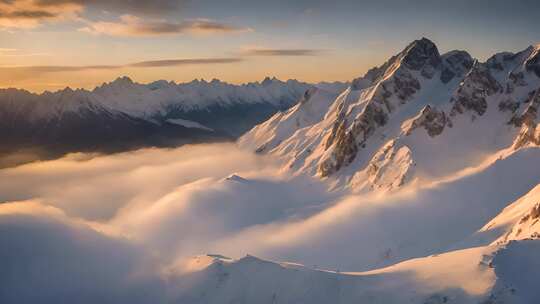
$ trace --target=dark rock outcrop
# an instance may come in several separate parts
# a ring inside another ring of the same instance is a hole
[[[540,124],[538,124],[538,111],[540,107],[540,88],[533,93],[529,103],[526,110],[522,114],[518,116],[514,116],[511,121],[514,125],[521,128],[520,132],[515,141],[514,142],[514,148],[519,148],[528,144],[531,143],[535,145],[540,145]]]
[[[454,103],[451,111],[450,116],[454,116],[459,113],[460,115],[466,111],[473,111],[481,117],[487,109],[487,97],[488,97],[502,91],[502,87],[492,75],[486,66],[477,62],[465,78],[450,101]]]
[[[468,53],[464,51],[452,51],[442,56],[443,63],[441,72],[440,79],[443,83],[448,83],[457,76],[461,78],[472,68],[474,61],[472,57]]]
[[[433,42],[426,38],[422,38],[413,42],[407,47],[403,53],[404,54],[402,62],[409,68],[412,70],[421,70],[427,67],[427,66],[436,67],[441,63],[441,60],[439,52],[436,46]]]
[[[535,51],[527,61],[526,60],[525,66],[527,71],[533,72],[537,75],[536,76],[540,77],[540,48],[535,50]]]
[[[520,105],[520,103],[515,101],[511,99],[506,99],[502,101],[498,104],[499,111],[505,112],[509,112],[514,113],[519,109]]]
[[[442,133],[447,123],[447,117],[444,111],[440,111],[434,108],[427,104],[422,110],[413,120],[410,125],[405,131],[405,135],[410,135],[416,128],[423,127],[427,132],[430,137],[434,137]]]

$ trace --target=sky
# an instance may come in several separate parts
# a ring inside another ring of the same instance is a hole
[[[265,76],[273,76],[283,79],[293,78],[309,82],[326,81],[347,81],[362,75],[370,68],[381,64],[416,38],[427,37],[437,44],[441,52],[457,49],[465,49],[482,61],[498,51],[519,51],[532,44],[540,43],[540,20],[537,15],[540,10],[540,2],[532,0],[505,1],[501,0],[454,1],[424,0],[333,0],[264,1],[242,0],[217,1],[203,0],[116,0],[0,0],[0,87],[17,87],[37,92],[62,89],[67,86],[74,88],[89,88],[125,75],[139,82],[149,82],[161,79],[183,82],[201,78],[208,79],[216,78],[233,83],[239,83],[262,80]]]

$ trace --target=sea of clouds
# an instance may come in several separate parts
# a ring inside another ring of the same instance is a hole
[[[279,161],[239,149],[233,144],[190,145],[176,149],[145,149],[134,152],[109,155],[72,154],[56,160],[38,162],[0,170],[0,301],[8,303],[23,302],[57,303],[62,302],[91,303],[143,303],[168,301],[178,292],[173,292],[183,274],[182,265],[195,255],[213,253],[238,258],[250,254],[273,260],[297,262],[313,267],[356,271],[385,266],[398,261],[448,250],[473,233],[511,201],[525,193],[540,180],[540,172],[527,163],[540,157],[538,149],[525,150],[480,170],[473,170],[464,177],[392,194],[355,196],[345,191],[328,192],[324,182],[303,176],[290,176],[280,169]],[[517,178],[524,182],[512,183]]]

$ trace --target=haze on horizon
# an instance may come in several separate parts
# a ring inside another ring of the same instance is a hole
[[[454,49],[465,49],[481,61],[501,50],[517,51],[540,42],[539,21],[535,14],[540,8],[540,3],[531,0],[511,1],[430,1],[426,0],[404,1],[393,0],[371,1],[338,0],[334,1],[258,1],[236,0],[219,3],[212,1],[168,0],[146,1],[26,0],[0,1],[0,87],[17,87],[33,91],[56,90],[68,86],[75,88],[91,88],[125,74],[139,82],[149,82],[160,79],[183,82],[198,78],[211,79],[215,78],[234,83],[260,80],[267,76],[275,76],[282,79],[294,78],[305,81],[347,81],[360,75],[368,69],[381,63],[412,40],[425,36],[436,42],[442,52]]]

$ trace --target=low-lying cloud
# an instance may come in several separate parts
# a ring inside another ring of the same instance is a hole
[[[96,301],[95,295],[101,295],[99,302],[164,302],[176,285],[175,276],[181,276],[174,266],[197,254],[215,253],[238,258],[248,253],[275,260],[299,262],[311,266],[355,271],[383,266],[402,260],[446,250],[478,229],[510,202],[525,193],[540,180],[540,173],[530,162],[538,158],[538,149],[523,151],[479,171],[472,171],[459,179],[385,196],[352,196],[344,192],[328,192],[321,181],[301,176],[291,177],[280,171],[279,161],[238,149],[234,144],[186,146],[176,149],[150,149],[112,155],[73,154],[57,160],[34,163],[0,171],[0,202],[0,224],[0,300],[10,303],[39,300],[49,303],[74,299]],[[511,182],[517,177],[507,172],[515,172],[522,182],[518,184]],[[460,217],[459,228],[452,224]]]
[[[0,201],[18,201],[38,198],[65,211],[68,215],[93,220],[110,220],[123,206],[141,201],[152,202],[172,192],[176,188],[203,178],[222,178],[234,172],[264,171],[272,161],[256,156],[246,151],[239,150],[232,144],[186,146],[179,149],[145,149],[133,152],[101,156],[82,154],[72,154],[57,160],[33,163],[14,168],[0,170]],[[28,184],[35,185],[29,189]],[[59,191],[61,184],[63,189]]]
[[[0,274],[0,303],[58,303],[62,302],[85,303],[139,303],[162,302],[165,294],[164,281],[156,270],[156,265],[145,250],[126,240],[110,237],[95,230],[86,224],[66,217],[61,210],[32,202],[0,204],[0,262],[2,270]]]

